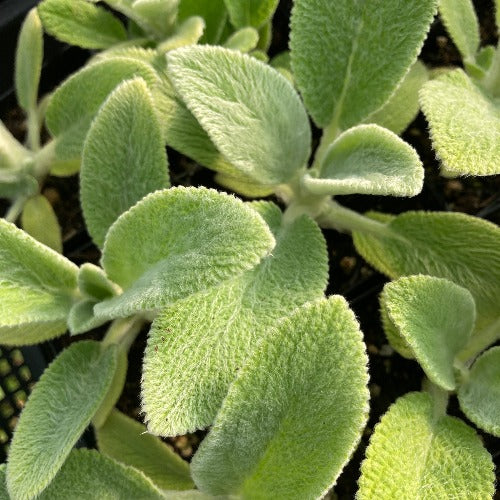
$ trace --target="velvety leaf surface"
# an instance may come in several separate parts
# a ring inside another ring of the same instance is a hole
[[[56,153],[60,159],[72,159],[79,158],[87,132],[94,117],[101,105],[118,84],[125,80],[135,77],[141,77],[150,85],[157,83],[157,77],[150,66],[140,61],[123,57],[116,58],[99,61],[85,67],[68,78],[54,93],[47,108],[46,123],[51,134],[57,138]],[[94,84],[99,81],[99,85]]]
[[[240,171],[263,184],[278,184],[289,180],[295,172],[306,164],[310,149],[311,133],[307,116],[299,97],[289,82],[275,70],[251,57],[231,50],[218,47],[196,46],[177,50],[168,54],[168,72],[174,85],[189,109],[204,128],[219,151]]]
[[[211,431],[202,443],[191,463],[192,476],[200,490],[213,494],[238,493],[247,498],[303,499],[321,497],[334,483],[358,442],[367,417],[368,403],[366,356],[358,323],[342,297],[334,296],[302,306],[277,326],[254,352],[231,387]]]
[[[180,22],[192,16],[199,16],[205,20],[205,31],[199,43],[217,44],[220,40],[228,15],[225,7],[224,0],[182,0],[179,6],[178,18]]]
[[[440,16],[444,24],[454,43],[459,50],[464,59],[474,60],[480,44],[479,24],[475,13],[474,6],[471,0],[439,0],[439,10]]]
[[[352,233],[357,251],[372,265],[392,279],[415,274],[425,274],[448,279],[469,290],[473,295],[477,309],[476,332],[497,320],[499,314],[498,307],[500,293],[500,229],[492,223],[460,213],[442,212],[408,212],[388,220],[389,227],[395,236],[387,236],[356,232]],[[373,218],[378,218],[378,214],[373,214]]]
[[[362,465],[358,496],[359,500],[388,499],[442,499],[446,498],[467,499],[471,498],[484,499],[492,498],[494,491],[494,477],[492,459],[474,430],[455,417],[433,415],[432,397],[425,393],[410,393],[399,399],[390,408],[376,427],[366,454],[366,458]]]
[[[156,50],[160,53],[165,53],[180,47],[196,44],[203,34],[205,25],[204,20],[200,17],[196,16],[188,19],[177,28],[173,35],[159,45]]]
[[[234,33],[233,35],[228,38],[224,45],[227,48],[240,51],[246,53],[256,48],[259,40],[259,35],[256,29],[249,27],[245,27],[247,28],[242,28]]]
[[[121,22],[108,11],[83,0],[45,0],[39,4],[38,9],[45,30],[58,39],[69,44],[91,49],[104,49],[127,39],[126,30]]]
[[[99,302],[91,299],[83,299],[73,304],[69,312],[67,323],[68,328],[71,335],[77,335],[89,331],[102,325],[107,322],[107,319],[97,318],[94,313],[94,308]]]
[[[96,315],[115,317],[126,317],[138,311],[156,309],[168,305],[193,293],[208,289],[253,268],[274,246],[274,238],[263,220],[256,212],[234,197],[204,188],[188,188],[179,187],[157,192],[147,196],[115,222],[108,233],[103,251],[102,264],[109,278],[127,290],[120,296],[103,302],[95,308]]]
[[[294,75],[307,107],[318,126],[325,127],[334,122],[335,126],[345,129],[359,123],[385,103],[402,80],[419,53],[436,8],[436,0],[386,0],[382,2],[341,0],[295,0],[292,13],[290,45]]]
[[[23,345],[42,341],[62,333],[66,330],[66,319],[73,301],[72,297],[76,290],[76,280],[78,268],[68,260],[56,252],[43,245],[12,224],[0,218],[0,340],[2,344],[15,345]]]
[[[437,385],[447,390],[454,390],[456,386],[453,363],[456,355],[467,343],[474,328],[475,316],[475,303],[469,291],[445,279],[420,275],[401,278],[386,285],[381,296],[381,306],[404,340],[408,344],[430,380]]]
[[[253,204],[273,231],[277,242],[271,256],[265,258],[257,267],[238,278],[206,292],[192,296],[169,307],[155,321],[151,329],[143,366],[142,406],[151,433],[167,436],[182,434],[206,427],[211,424],[235,375],[261,338],[266,337],[277,320],[289,314],[297,307],[308,301],[322,297],[327,283],[327,256],[325,242],[316,223],[304,216],[289,224],[283,223],[280,209],[272,203],[262,202]]]
[[[103,426],[96,430],[96,436],[99,450],[106,455],[126,465],[132,466],[144,473],[149,478],[160,488],[166,490],[185,490],[195,487],[190,475],[188,463],[183,460],[168,446],[158,438],[149,434],[144,426],[115,409],[109,416]]]
[[[150,32],[157,37],[162,38],[170,32],[176,20],[178,7],[180,0],[135,0],[132,4],[133,11],[143,18]]]
[[[476,360],[471,369],[469,378],[459,387],[458,396],[461,408],[467,417],[479,427],[493,435],[500,437],[500,347],[497,346],[490,349],[483,354]]]
[[[35,109],[38,95],[38,87],[42,65],[43,53],[43,35],[41,23],[36,9],[31,9],[23,23],[19,37],[16,53],[15,72],[15,83],[17,99],[20,106],[26,111]]]
[[[62,468],[54,480],[39,498],[43,500],[73,500],[120,499],[161,500],[163,497],[161,493],[154,485],[151,480],[132,467],[125,466],[93,450],[81,449],[72,451]]]
[[[382,108],[372,114],[366,119],[366,123],[375,123],[390,130],[398,135],[402,133],[416,117],[420,108],[419,101],[419,91],[423,85],[428,79],[428,72],[424,64],[417,60],[405,77],[395,92]]]
[[[83,341],[73,344],[64,350],[44,372],[30,396],[19,419],[10,448],[7,469],[7,483],[10,494],[15,498],[32,498],[41,493],[55,476],[101,403],[110,385],[115,371],[117,352],[113,345],[102,351],[101,344],[95,341]]]
[[[112,93],[100,109],[89,131],[83,147],[80,192],[83,213],[88,231],[98,246],[102,247],[109,228],[120,215],[149,193],[169,186],[168,166],[165,148],[151,95],[144,80],[138,78],[121,83]]]
[[[321,165],[318,177],[307,176],[304,182],[307,189],[314,193],[322,195],[353,194],[353,193],[404,196],[414,196],[421,191],[423,184],[424,171],[420,160],[415,150],[409,145],[392,132],[377,125],[360,125],[350,129],[339,136],[330,146]]]
[[[103,300],[118,294],[121,291],[118,286],[111,282],[101,268],[90,263],[85,263],[79,268],[77,281],[79,290],[84,297],[98,301]]]
[[[462,70],[457,69],[425,84],[420,93],[421,106],[429,123],[433,146],[442,164],[442,174],[451,177],[462,175],[491,175],[500,173],[500,109]]]
[[[55,213],[52,206],[44,196],[40,195],[36,195],[28,200],[25,204],[21,216],[21,226],[27,233],[40,242],[59,253],[62,253],[62,236],[60,227]]]
[[[271,19],[277,7],[279,0],[224,0],[227,9],[229,13],[230,20],[234,27],[238,28],[242,28],[247,26],[251,26],[255,28],[260,28]]]

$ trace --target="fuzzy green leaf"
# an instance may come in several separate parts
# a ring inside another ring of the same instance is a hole
[[[480,42],[479,23],[471,0],[439,0],[439,10],[440,16],[444,24],[454,43],[459,50],[464,59],[473,61],[479,48]]]
[[[260,198],[272,195],[274,191],[272,187],[264,186],[241,174],[236,171],[235,173],[220,172],[215,175],[215,181],[220,185],[230,190],[249,198]]]
[[[125,28],[121,22],[107,10],[91,4],[84,0],[45,0],[39,4],[38,9],[45,30],[50,34],[63,42],[89,49],[103,49],[125,40],[127,36]]]
[[[304,305],[283,321],[263,340],[242,369],[238,378],[231,386],[210,433],[202,443],[191,464],[192,475],[200,490],[211,494],[238,493],[247,498],[299,499],[322,497],[334,483],[358,442],[367,417],[368,403],[366,356],[359,325],[343,297],[335,296]]]
[[[433,401],[427,393],[410,393],[396,401],[375,428],[361,468],[358,496],[359,500],[388,499],[428,499],[433,498],[490,499],[494,492],[494,476],[492,459],[474,430],[457,418],[433,414]]]
[[[393,279],[403,276],[418,274],[425,274],[448,279],[470,291],[474,298],[477,310],[476,332],[496,321],[499,315],[498,306],[500,299],[500,228],[492,223],[460,213],[440,212],[427,213],[423,212],[407,212],[396,217],[384,216],[389,230],[384,236],[354,231],[353,235],[356,248],[361,255],[378,270]],[[379,218],[379,214],[372,214],[372,218]]]
[[[89,263],[85,263],[80,268],[78,274],[78,287],[81,293],[84,297],[98,301],[104,300],[113,296],[121,292],[120,288],[109,280],[104,272],[101,268]]]
[[[259,29],[269,21],[270,21],[277,7],[279,0],[224,0],[231,22],[235,28],[241,28],[249,26]]]
[[[201,17],[195,16],[188,19],[178,27],[174,34],[158,46],[157,49],[162,54],[180,47],[196,44],[203,34],[205,25],[204,21]]]
[[[12,224],[0,218],[0,344],[21,345],[39,342],[63,333],[66,329],[66,321],[72,302],[72,297],[76,290],[76,280],[78,268],[63,256],[43,245]]]
[[[458,396],[461,408],[467,417],[479,427],[495,436],[500,437],[500,347],[493,347],[484,353],[477,359],[473,365],[468,378],[460,387],[458,392]]]
[[[38,94],[38,88],[42,66],[43,52],[43,35],[41,23],[36,9],[31,9],[23,23],[19,37],[16,53],[15,74],[15,84],[18,104],[26,111],[32,111],[36,109],[36,105]]]
[[[295,0],[292,13],[290,45],[294,75],[307,107],[318,126],[325,127],[332,123],[343,130],[358,124],[387,101],[416,59],[436,10],[436,0],[386,0],[382,2],[342,0]]]
[[[45,371],[32,392],[20,417],[10,448],[7,469],[7,483],[10,494],[15,498],[33,498],[46,488],[61,467],[74,445],[90,422],[92,417],[104,398],[111,383],[116,366],[117,350],[114,345],[103,350],[100,343],[93,341],[83,341],[74,344],[62,352]]]
[[[279,184],[289,180],[301,167],[305,166],[310,151],[311,133],[307,116],[299,97],[289,82],[275,70],[253,58],[235,51],[219,47],[196,46],[177,50],[167,55],[168,71],[173,83],[190,110],[199,121],[221,153],[244,174],[263,184]]]
[[[462,70],[457,69],[425,84],[420,92],[420,100],[422,108],[429,123],[432,141],[437,154],[442,163],[441,170],[442,175],[450,177],[461,175],[491,175],[500,173],[500,109]]]
[[[96,430],[96,436],[99,450],[106,455],[126,465],[130,465],[141,471],[148,477],[160,488],[166,490],[187,490],[195,486],[190,476],[188,463],[183,460],[169,447],[158,438],[147,433],[146,428],[139,423],[116,410],[114,410],[109,416],[103,426]]]
[[[152,433],[167,436],[182,434],[206,427],[211,424],[235,375],[260,339],[265,337],[278,319],[288,315],[297,307],[308,301],[322,297],[327,283],[327,255],[325,242],[316,223],[304,216],[288,224],[283,221],[280,209],[271,203],[261,202],[253,204],[273,231],[277,242],[271,256],[267,257],[254,269],[240,277],[207,292],[189,297],[165,310],[155,321],[151,329],[143,367],[142,404],[148,427]],[[290,269],[299,269],[297,274]]]
[[[447,390],[454,390],[456,386],[453,364],[455,357],[466,345],[474,328],[475,318],[475,302],[469,291],[445,279],[421,275],[419,276],[404,277],[386,285],[381,296],[381,306],[403,339],[408,344],[430,380],[437,385]]]
[[[96,305],[96,316],[125,317],[142,310],[152,310],[163,307],[197,292],[208,289],[253,268],[274,246],[274,238],[262,218],[253,210],[240,201],[228,195],[204,188],[185,188],[179,187],[153,193],[145,198],[117,220],[109,230],[103,250],[102,264],[109,278],[125,289],[124,294]]]
[[[60,227],[55,213],[47,198],[41,195],[36,195],[28,200],[25,205],[21,217],[21,224],[23,229],[34,238],[59,253],[62,253],[62,236]]]
[[[339,136],[330,146],[320,167],[318,177],[306,176],[304,180],[305,187],[310,191],[319,195],[354,194],[352,193],[403,196],[415,196],[421,191],[423,184],[424,172],[421,161],[413,148],[392,132],[377,125],[358,125],[348,130]]]
[[[108,96],[122,81],[136,77],[142,77],[151,87],[157,83],[158,79],[153,69],[148,64],[130,58],[120,57],[102,60],[85,67],[67,79],[54,93],[47,108],[46,119],[47,126],[51,134],[57,138],[56,151],[59,160],[74,160],[80,157],[84,141],[93,119],[102,104]],[[99,81],[99,85],[94,84]]]
[[[228,39],[224,44],[225,47],[230,49],[237,50],[242,52],[247,53],[256,48],[259,40],[259,35],[256,29],[249,27],[245,27],[237,31],[232,35]]]
[[[96,318],[94,312],[94,307],[98,302],[91,299],[83,299],[73,304],[68,315],[67,324],[71,335],[77,335],[99,327],[108,321],[105,319]]]
[[[405,77],[395,92],[383,107],[368,117],[365,121],[368,123],[375,123],[392,131],[397,134],[401,134],[416,117],[420,108],[419,101],[419,91],[424,84],[428,79],[428,72],[424,64],[417,60]]]
[[[178,15],[179,21],[183,21],[193,16],[198,16],[204,19],[206,25],[204,34],[200,40],[200,43],[216,44],[220,41],[223,30],[226,23],[227,16],[227,12],[224,4],[224,0],[181,0]]]
[[[157,37],[162,38],[166,36],[171,32],[172,28],[175,24],[177,17],[178,6],[180,0],[135,0],[132,4],[132,10],[144,20],[144,25],[147,26],[150,32]]]
[[[67,460],[54,480],[38,499],[41,500],[72,500],[119,499],[162,500],[164,495],[155,487],[151,480],[132,467],[125,466],[93,450],[80,449],[72,451]]]
[[[85,141],[82,156],[81,183],[81,203],[87,227],[94,241],[102,248],[108,228],[120,215],[149,193],[169,186],[166,151],[163,142],[160,126],[157,120],[151,95],[144,80],[139,78],[124,82],[115,89],[100,109],[89,131]]]

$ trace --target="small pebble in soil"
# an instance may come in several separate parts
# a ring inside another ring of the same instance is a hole
[[[354,269],[356,265],[357,260],[356,257],[352,256],[344,256],[340,261],[340,266],[343,271],[346,275],[350,275]]]
[[[394,353],[394,351],[392,347],[388,344],[383,344],[385,345],[382,345],[379,351],[379,355],[385,357],[389,357],[393,355]]]

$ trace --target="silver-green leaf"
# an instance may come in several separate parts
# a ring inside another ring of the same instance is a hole
[[[156,192],[146,197],[119,218],[111,227],[107,235],[103,251],[102,264],[109,278],[125,289],[123,295],[104,301],[95,307],[97,316],[125,317],[142,310],[154,310],[235,277],[252,268],[274,248],[275,241],[269,229],[261,217],[252,209],[233,197],[204,188],[185,188],[179,187]]]
[[[433,146],[442,163],[441,172],[444,176],[451,177],[462,175],[492,175],[500,173],[500,109],[497,103],[468,77],[461,69],[457,69],[425,84],[420,92],[420,100],[423,111],[429,123]]]
[[[19,37],[16,53],[15,74],[15,84],[18,103],[25,111],[32,111],[36,110],[36,106],[43,55],[43,35],[41,23],[36,9],[31,9],[23,23]]]
[[[494,493],[494,484],[495,478],[493,461],[475,431],[457,418],[444,415],[434,415],[432,397],[425,393],[410,393],[399,399],[390,408],[376,427],[366,454],[366,458],[362,465],[357,498],[361,500],[386,499],[443,499],[447,498],[466,499],[491,499]]]
[[[56,252],[40,243],[12,224],[0,218],[0,340],[1,344],[16,345],[31,344],[45,340],[63,333],[66,329],[66,320],[76,292],[78,267]]]
[[[279,0],[224,0],[231,22],[235,28],[241,28],[249,26],[259,29],[269,21],[270,21],[278,5]]]
[[[111,383],[116,366],[117,350],[115,346],[111,346],[104,350],[97,341],[81,341],[64,350],[45,371],[31,394],[19,419],[10,448],[7,469],[7,483],[10,494],[15,498],[34,498],[47,487],[63,464],[78,439],[90,422],[92,417],[104,398]]]
[[[39,4],[38,9],[44,28],[47,32],[63,42],[89,49],[102,49],[110,47],[115,44],[126,40],[127,36],[125,28],[117,18],[104,8],[96,6],[85,0],[45,0]]]
[[[396,217],[386,216],[381,217],[390,231],[379,235],[355,231],[353,235],[356,249],[367,261],[380,271],[393,279],[403,276],[418,274],[425,274],[448,279],[470,291],[476,303],[477,312],[476,333],[497,321],[499,314],[498,306],[500,298],[500,229],[496,225],[478,218],[459,213],[443,212],[407,212]],[[374,219],[381,219],[380,214],[370,214]]]
[[[416,59],[436,10],[436,0],[386,0],[382,2],[342,0],[295,0],[292,13],[290,45],[294,75],[307,107],[317,125],[323,127],[330,125],[346,129],[361,122],[370,114],[379,108],[387,101]]]
[[[169,74],[175,87],[188,107],[208,134],[215,145],[228,161],[246,175],[263,184],[279,184],[290,180],[300,168],[305,167],[310,151],[311,133],[307,115],[298,95],[288,81],[278,72],[260,61],[241,53],[220,47],[194,46],[173,51],[167,55]]]
[[[286,316],[303,303],[322,297],[327,283],[327,255],[325,243],[319,228],[310,218],[303,216],[290,223],[284,222],[279,208],[272,203],[260,202],[253,205],[272,229],[277,242],[271,256],[265,258],[257,267],[238,278],[205,293],[198,294],[178,302],[161,313],[152,326],[144,361],[142,392],[142,405],[148,427],[152,433],[167,436],[182,434],[211,425],[230,384],[258,341],[268,335],[270,327],[280,318]]]
[[[211,494],[238,493],[247,498],[300,499],[322,497],[334,483],[358,442],[367,417],[368,403],[366,357],[362,336],[354,315],[342,297],[335,296],[304,305],[283,321],[263,340],[242,369],[237,380],[233,383],[209,434],[202,443],[191,463],[192,475],[200,490]]]
[[[40,495],[39,500],[78,500],[115,499],[160,500],[164,498],[160,490],[156,488],[152,481],[139,471],[131,467],[123,465],[94,450],[81,449],[72,451],[56,477],[46,490]]]
[[[114,409],[110,414],[103,426],[96,430],[96,436],[99,450],[106,455],[123,464],[132,466],[141,471],[148,477],[160,488],[164,490],[188,490],[195,486],[190,476],[188,463],[183,460],[168,446],[157,437],[147,433],[146,428],[138,422]]]
[[[411,348],[417,361],[421,364],[428,378],[437,385],[447,390],[454,390],[456,386],[454,370],[454,358],[466,345],[474,328],[476,312],[473,298],[469,291],[446,279],[419,275],[408,277],[403,277],[386,285],[381,296],[381,307],[407,345]]]
[[[149,193],[169,186],[168,167],[167,158],[160,128],[151,95],[144,80],[139,78],[122,83],[115,89],[100,109],[89,131],[83,147],[82,160],[80,194],[83,213],[88,230],[93,239],[99,247],[103,246],[106,234],[109,228],[120,215]]]
[[[224,0],[182,0],[179,6],[178,17],[179,21],[183,21],[192,16],[198,16],[205,20],[205,31],[199,43],[217,44],[219,42],[227,20],[228,15],[224,4]]]
[[[471,369],[468,377],[460,387],[458,393],[458,398],[460,403],[460,407],[467,417],[479,427],[497,437],[500,437],[500,347],[498,346],[488,350],[479,357],[474,363]]]
[[[374,124],[353,127],[342,134],[330,145],[319,168],[318,177],[308,175],[304,177],[304,184],[306,189],[318,195],[328,195],[351,194],[356,193],[401,196],[415,196],[421,191],[423,184],[424,172],[422,164],[415,150],[391,131]]]

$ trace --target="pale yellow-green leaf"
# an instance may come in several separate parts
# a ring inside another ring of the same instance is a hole
[[[39,4],[38,9],[44,28],[47,32],[63,42],[89,49],[103,49],[125,40],[127,36],[125,28],[121,22],[110,12],[101,7],[93,5],[84,0],[45,0]]]
[[[111,297],[120,293],[121,292],[120,288],[109,280],[105,273],[101,268],[90,263],[85,263],[79,268],[77,281],[79,290],[84,297],[98,301]]]
[[[374,124],[356,126],[343,133],[330,145],[320,166],[317,176],[308,175],[303,178],[304,188],[317,195],[368,194],[403,196],[415,196],[421,191],[423,184],[424,172],[422,164],[415,150],[391,131]]]
[[[429,79],[428,72],[424,64],[417,60],[394,93],[383,107],[368,117],[365,121],[367,123],[375,123],[392,131],[397,134],[401,134],[416,117],[420,108],[419,101],[419,91],[425,82]]]
[[[66,329],[66,322],[76,289],[78,267],[56,252],[40,243],[12,224],[0,218],[0,340],[1,344],[18,345],[37,343],[63,333]]]
[[[497,437],[500,437],[500,347],[496,346],[488,350],[479,357],[472,366],[468,379],[460,387],[458,393],[458,398],[460,403],[460,407],[467,417],[479,427]]]
[[[57,160],[79,160],[84,141],[93,119],[102,104],[108,96],[121,82],[134,77],[141,77],[151,86],[157,84],[158,78],[151,66],[138,60],[124,57],[117,57],[109,59],[102,60],[85,67],[68,78],[54,93],[47,108],[46,123],[50,133],[56,137],[56,148]]]
[[[180,25],[172,36],[157,46],[157,50],[162,53],[164,53],[177,48],[189,45],[196,44],[203,34],[205,26],[204,20],[201,17],[195,16],[189,18]]]
[[[43,35],[41,23],[36,9],[31,9],[24,20],[19,37],[16,53],[15,72],[15,84],[18,103],[25,111],[35,111],[38,94],[38,88],[42,66],[43,52]]]
[[[494,491],[494,467],[492,459],[474,430],[455,417],[434,414],[431,396],[425,393],[410,393],[396,401],[375,428],[362,466],[357,499],[362,500],[381,499],[385,500],[470,499],[486,500],[492,498]]]
[[[195,46],[176,50],[167,55],[168,71],[174,85],[189,109],[198,120],[217,148],[231,164],[244,174],[263,184],[279,184],[290,180],[299,169],[305,166],[310,152],[311,131],[305,109],[291,84],[278,72],[267,65],[245,54],[219,47]]]
[[[126,465],[130,465],[141,471],[148,477],[160,488],[164,490],[187,490],[195,486],[190,476],[188,463],[181,459],[174,451],[157,437],[147,433],[146,427],[115,409],[103,425],[95,431],[99,450],[106,455]]]
[[[184,434],[210,425],[222,403],[230,384],[258,341],[269,334],[269,330],[278,319],[288,315],[297,307],[308,301],[322,297],[327,283],[327,257],[326,246],[319,228],[310,218],[303,216],[290,223],[284,222],[279,208],[272,203],[260,202],[252,205],[263,217],[273,232],[277,242],[271,256],[264,259],[257,267],[238,278],[211,290],[179,301],[161,313],[152,325],[143,365],[142,405],[148,427],[152,433],[166,436]]]
[[[233,174],[224,172],[218,173],[215,176],[215,181],[222,186],[230,190],[249,198],[257,198],[266,197],[274,193],[273,188],[262,185],[245,176],[237,171],[236,170]]]
[[[199,16],[204,19],[206,25],[204,33],[199,43],[217,44],[220,40],[228,15],[224,4],[224,0],[181,0],[179,7],[178,16],[179,22],[193,16]]]
[[[236,50],[247,53],[256,48],[257,44],[259,40],[259,35],[256,29],[251,27],[246,27],[240,29],[233,34],[228,38],[224,44],[224,47],[231,49]]]
[[[423,111],[429,123],[433,146],[442,164],[442,175],[449,177],[464,175],[491,175],[500,173],[500,109],[497,103],[472,81],[460,68],[426,83],[420,91],[420,100]]]
[[[108,229],[120,215],[149,193],[169,186],[168,163],[160,127],[155,112],[152,97],[144,80],[138,78],[121,83],[111,94],[99,110],[86,137],[83,149],[80,179],[80,193],[82,209],[88,231],[98,246],[102,248]]]
[[[50,485],[40,496],[38,500],[162,500],[163,496],[159,489],[155,487],[152,481],[139,471],[131,467],[125,466],[94,450],[81,449],[72,451],[58,474]]]
[[[290,44],[294,77],[303,96],[307,108],[318,126],[325,127],[332,123],[342,129],[346,129],[361,122],[369,115],[385,104],[402,80],[419,53],[437,7],[436,0],[395,0],[373,1],[331,0],[295,0],[292,14]]]
[[[180,0],[136,0],[132,2],[132,12],[141,18],[142,22],[139,24],[156,37],[161,39],[170,33],[177,20],[177,13]]]
[[[98,302],[92,299],[82,299],[72,305],[67,320],[68,329],[71,335],[77,335],[94,329],[102,325],[107,322],[107,319],[97,318],[94,313],[94,307]]]
[[[475,299],[477,310],[476,333],[497,320],[499,315],[500,289],[500,228],[494,224],[462,213],[442,212],[407,212],[396,217],[383,216],[393,234],[378,235],[355,231],[353,235],[356,249],[369,263],[392,279],[415,274],[425,274],[448,279],[469,290]],[[379,218],[377,214],[369,214],[374,218]]]
[[[114,345],[102,350],[101,344],[95,341],[83,341],[71,345],[60,354],[45,371],[33,390],[20,416],[9,451],[7,470],[7,483],[10,494],[15,498],[33,498],[38,495],[47,487],[63,464],[74,445],[85,429],[104,398],[111,383],[116,368],[117,350]]]
[[[397,331],[402,338],[402,342],[408,345],[430,380],[437,385],[447,390],[454,390],[456,386],[454,367],[455,356],[466,346],[474,327],[476,313],[474,300],[469,291],[446,279],[420,275],[403,277],[386,285],[381,296],[381,306]]]
[[[188,188],[179,187],[157,192],[147,196],[128,211],[121,215],[108,232],[103,251],[102,264],[109,278],[126,290],[122,295],[105,301],[96,306],[95,311],[98,316],[125,317],[142,310],[152,310],[164,307],[191,294],[211,288],[256,266],[263,257],[269,254],[275,243],[273,236],[262,218],[252,209],[236,198],[204,188]]]
[[[245,498],[299,499],[320,498],[331,488],[357,445],[367,418],[368,402],[366,356],[359,325],[344,299],[338,295],[303,305],[275,328],[259,345],[240,372],[238,378],[231,386],[209,434],[202,443],[191,463],[192,476],[200,490],[211,494],[238,493]]]
[[[440,16],[444,24],[454,43],[459,50],[464,59],[473,61],[479,48],[480,40],[479,25],[472,0],[439,0],[439,10]]]
[[[231,22],[235,28],[242,28],[248,26],[256,28],[260,28],[271,19],[278,5],[279,0],[224,0]]]
[[[61,229],[52,206],[44,196],[40,195],[36,195],[28,200],[25,204],[21,216],[21,225],[24,230],[34,238],[55,251],[62,254],[62,238]]]

